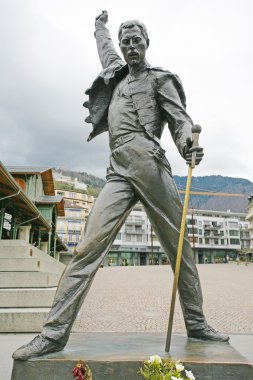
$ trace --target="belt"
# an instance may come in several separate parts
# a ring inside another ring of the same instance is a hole
[[[119,147],[120,146],[121,146],[135,138],[135,133],[129,133],[129,134],[121,136],[116,139],[111,143],[111,147],[113,150]]]

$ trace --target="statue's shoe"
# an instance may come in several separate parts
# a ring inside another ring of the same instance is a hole
[[[210,326],[208,326],[203,329],[199,330],[194,330],[188,331],[188,337],[198,339],[211,341],[222,342],[228,342],[229,340],[229,336],[225,334],[219,332],[214,329]]]
[[[31,358],[38,357],[47,354],[55,352],[60,351],[64,348],[64,346],[56,343],[55,341],[49,340],[40,335],[38,335],[29,343],[17,349],[12,355],[13,359],[18,360],[23,360],[23,361],[27,360]]]

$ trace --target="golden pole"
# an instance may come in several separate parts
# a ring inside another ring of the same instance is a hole
[[[187,182],[186,186],[184,202],[182,215],[178,246],[177,253],[176,263],[174,275],[174,279],[172,292],[170,312],[168,326],[167,337],[165,349],[166,352],[169,352],[170,348],[172,332],[174,313],[175,307],[176,295],[178,283],[183,247],[184,235],[185,233],[186,219],[189,201],[191,182],[192,175],[192,171],[195,166],[196,152],[193,151],[191,164],[189,165],[188,172]],[[199,135],[201,131],[201,127],[198,125],[194,125],[192,128],[192,143],[193,141],[192,147],[197,147],[198,143]]]

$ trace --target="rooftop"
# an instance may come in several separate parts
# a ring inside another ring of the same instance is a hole
[[[50,195],[54,196],[54,185],[52,169],[51,167],[39,167],[33,166],[35,167],[29,166],[7,166],[7,170],[15,177],[17,175],[33,175],[40,174],[42,178],[44,191],[45,195]]]

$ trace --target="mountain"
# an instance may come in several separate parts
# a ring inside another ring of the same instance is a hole
[[[253,193],[253,183],[247,179],[230,177],[226,177],[219,175],[212,175],[210,176],[192,177],[191,190],[194,191],[212,192],[241,194],[242,196],[238,197],[220,196],[196,195],[191,195],[190,199],[189,208],[195,208],[207,210],[227,211],[228,210],[235,212],[245,212],[248,204],[248,196]],[[70,176],[72,179],[77,178],[79,181],[87,184],[89,189],[96,189],[98,193],[105,184],[107,182],[103,179],[87,173],[85,172],[79,172],[63,168],[55,169],[55,170],[62,173],[63,175]],[[187,176],[178,176],[176,175],[173,177],[179,190],[184,190],[186,186]],[[180,194],[181,198],[183,202],[184,195]]]
[[[253,193],[253,183],[246,179],[240,178],[226,177],[218,175],[211,175],[213,176],[192,177],[191,190],[207,192],[227,193],[229,194],[233,193],[243,195],[238,197],[220,196],[196,195],[191,195],[190,199],[189,208],[195,208],[207,210],[227,211],[228,210],[235,212],[245,212],[248,204],[248,196]],[[179,190],[181,189],[185,189],[186,185],[187,177],[173,176]],[[184,195],[180,195],[183,199]]]

